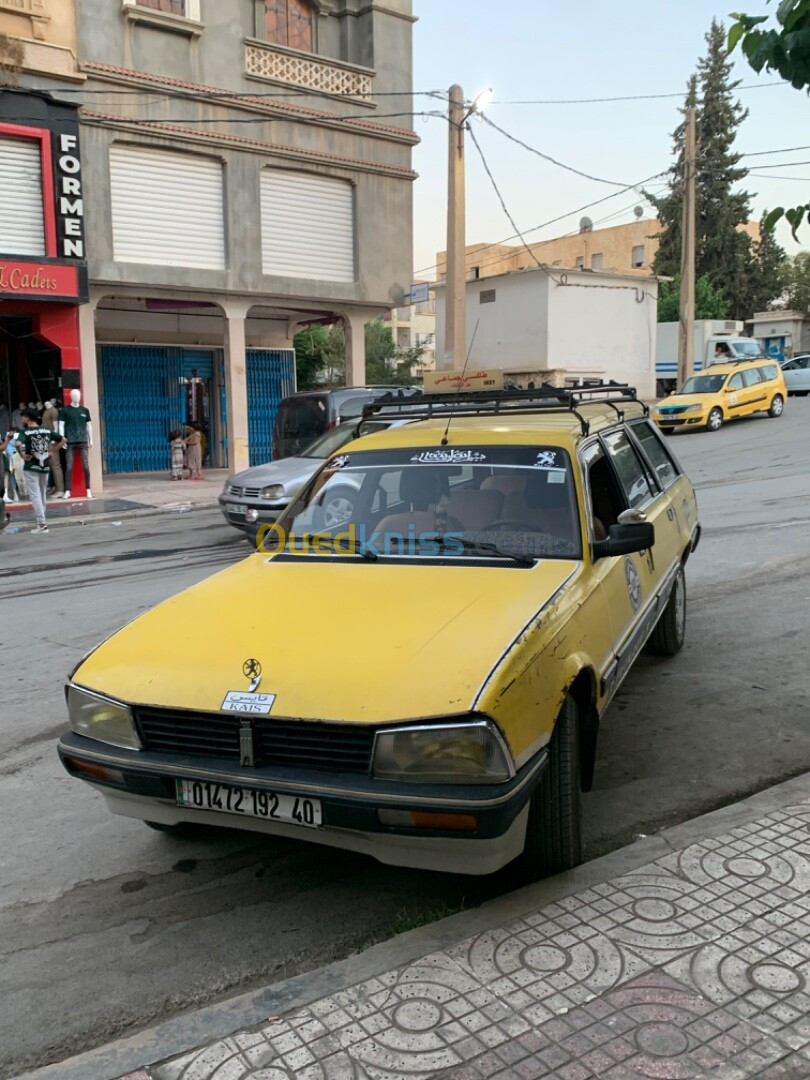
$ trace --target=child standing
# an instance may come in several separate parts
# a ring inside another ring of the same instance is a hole
[[[171,432],[169,436],[171,460],[171,480],[182,480],[184,469],[184,448],[185,444],[180,431],[176,430]]]
[[[202,460],[202,435],[199,429],[195,425],[190,425],[191,430],[186,439],[187,456],[190,480],[204,480],[201,470]]]

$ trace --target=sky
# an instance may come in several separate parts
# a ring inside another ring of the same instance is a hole
[[[729,24],[728,12],[741,9],[755,14],[767,9],[764,0],[572,0],[565,3],[535,0],[414,0],[414,91],[445,90],[458,82],[469,99],[490,85],[496,94],[485,114],[511,134],[564,163],[599,178],[628,186],[668,168],[672,162],[672,132],[678,123],[687,80],[706,49],[704,37],[714,15]],[[580,218],[587,213],[597,227],[632,221],[634,207],[644,202],[638,194],[574,175],[515,145],[476,117],[473,129],[512,217],[530,242],[577,232]],[[773,165],[745,181],[757,220],[764,209],[809,200],[810,150],[787,152],[785,148],[810,145],[810,99],[770,74],[757,75],[740,56],[735,62],[735,75],[744,82],[737,95],[751,113],[740,127],[735,149],[746,154],[775,150],[782,152],[744,159],[751,172]],[[425,280],[433,274],[436,252],[446,248],[447,160],[447,123],[441,117],[414,117],[414,127],[422,142],[414,151],[414,169],[420,174],[414,189],[414,276]],[[502,241],[514,233],[469,136],[467,140],[467,244]],[[512,104],[516,102],[676,93],[669,99],[582,104]],[[442,111],[447,105],[433,97],[416,96],[414,111]],[[791,255],[799,248],[782,224],[776,236]],[[564,214],[564,220],[535,232],[533,227]],[[581,207],[608,196],[609,200],[583,211]],[[650,205],[644,204],[646,217],[655,217]]]

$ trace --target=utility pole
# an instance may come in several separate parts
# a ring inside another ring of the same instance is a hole
[[[684,159],[681,274],[680,313],[678,359],[678,385],[682,385],[694,372],[695,275],[696,241],[696,110],[693,104],[686,109],[686,129]]]
[[[446,283],[445,368],[461,370],[466,360],[466,287],[465,180],[464,130],[466,121],[463,89],[454,84],[449,91],[448,201]]]

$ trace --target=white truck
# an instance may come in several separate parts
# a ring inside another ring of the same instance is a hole
[[[716,362],[728,359],[754,359],[764,355],[758,341],[742,333],[744,325],[741,321],[723,320],[696,320],[694,327],[694,367],[696,372]],[[662,398],[677,388],[678,374],[678,348],[679,322],[658,322],[657,327],[656,358],[656,393]],[[714,358],[718,344],[724,345],[728,352],[721,357]]]

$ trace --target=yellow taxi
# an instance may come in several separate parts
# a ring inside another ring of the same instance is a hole
[[[693,487],[632,389],[611,384],[577,392],[521,391],[432,399],[408,407],[411,423],[359,438],[327,461],[245,560],[155,607],[103,643],[77,666],[66,689],[71,731],[61,739],[58,752],[67,771],[101,791],[110,810],[178,835],[199,824],[243,828],[367,853],[388,864],[483,875],[508,866],[525,881],[573,866],[581,860],[581,792],[591,786],[599,722],[640,651],[673,656],[683,645],[686,622],[685,566],[701,535]],[[327,528],[323,512],[333,490],[350,482],[355,493],[349,520]],[[196,664],[178,663],[175,644],[181,640]],[[385,416],[388,406],[368,405],[367,415]]]
[[[787,389],[781,368],[776,361],[759,360],[716,364],[689,378],[681,388],[659,403],[653,415],[660,428],[666,432],[674,431],[676,427],[699,428],[717,432],[726,421],[765,411],[769,417],[781,417],[787,397]]]

